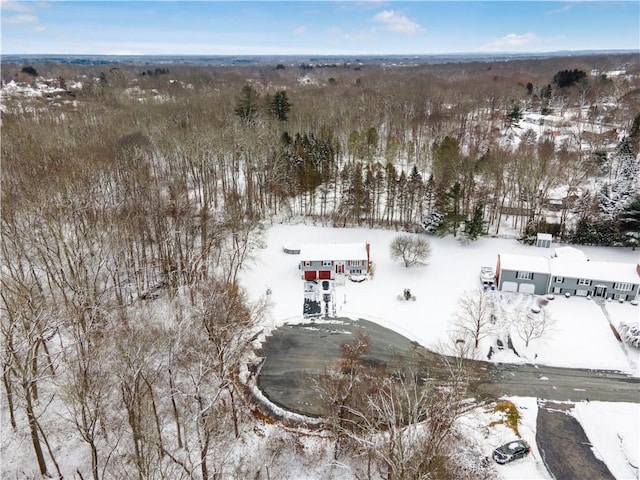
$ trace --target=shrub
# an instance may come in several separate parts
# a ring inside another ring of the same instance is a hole
[[[490,423],[490,427],[497,424],[503,424],[508,427],[512,429],[517,436],[520,437],[518,426],[521,417],[517,408],[511,401],[506,400],[498,402],[494,409],[494,412],[499,412],[504,414],[504,419],[500,421]]]
[[[628,324],[624,322],[621,322],[618,329],[623,342],[636,348],[640,348],[640,324]]]

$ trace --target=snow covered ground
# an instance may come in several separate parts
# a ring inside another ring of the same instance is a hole
[[[390,260],[389,243],[399,232],[356,228],[341,229],[300,225],[275,225],[265,230],[265,247],[242,276],[242,282],[255,300],[270,291],[268,297],[272,307],[268,323],[274,327],[284,322],[301,320],[303,301],[303,285],[298,268],[298,256],[284,253],[282,247],[289,244],[370,242],[374,271],[373,278],[361,283],[347,281],[345,285],[336,287],[337,315],[361,316],[390,328],[432,350],[451,343],[451,321],[457,309],[459,297],[466,291],[478,288],[481,266],[495,266],[498,252],[534,255],[550,255],[552,250],[523,245],[512,239],[483,238],[465,247],[449,236],[445,239],[430,237],[432,253],[428,267],[407,268]],[[597,368],[617,370],[639,376],[640,353],[620,344],[614,336],[603,308],[594,301],[576,297],[557,297],[544,307],[555,320],[554,330],[544,338],[531,341],[528,348],[513,334],[514,343],[521,357],[502,351],[492,359],[503,362],[536,362],[541,364],[579,368]],[[638,465],[640,412],[640,404],[590,402],[577,404],[572,412],[582,424],[599,458],[603,459],[617,478],[638,478],[637,470],[628,464]],[[511,398],[522,414],[521,436],[532,445],[533,453],[525,459],[497,468],[503,479],[546,479],[550,477],[535,446],[537,398]],[[497,446],[514,438],[514,433],[502,425],[490,426],[494,413],[479,410],[465,420],[470,435],[485,447],[487,456]],[[593,260],[640,263],[640,253],[621,248],[580,247]],[[612,323],[639,321],[640,307],[627,303],[607,302],[605,307]],[[404,302],[396,298],[408,287],[417,300]],[[518,308],[529,308],[535,297],[525,297],[517,302]],[[483,356],[492,341],[480,345]],[[505,298],[506,309],[516,307]]]
[[[640,455],[640,405],[636,403],[617,403],[612,407],[611,403],[599,402],[582,402],[575,405],[571,413],[581,424],[591,443],[595,456],[606,463],[612,474],[619,479],[635,479],[640,478],[638,470]]]
[[[398,232],[355,228],[338,229],[299,225],[291,226],[277,225],[265,231],[267,247],[260,251],[257,259],[242,276],[242,281],[255,299],[271,289],[269,298],[272,304],[271,321],[274,326],[288,319],[298,319],[302,313],[303,285],[298,268],[299,256],[284,253],[281,246],[291,243],[338,243],[369,242],[374,269],[373,278],[361,283],[348,282],[336,288],[338,313],[365,317],[401,333],[429,348],[435,349],[450,341],[451,320],[457,309],[459,298],[464,292],[479,288],[479,270],[484,266],[495,266],[498,253],[515,253],[527,255],[550,255],[553,250],[523,245],[512,239],[484,238],[464,247],[451,237],[441,238],[429,237],[433,251],[427,267],[407,268],[390,260],[389,245]],[[557,297],[545,307],[555,322],[553,331],[544,338],[532,341],[527,349],[516,335],[512,335],[518,351],[525,359],[542,364],[580,368],[600,368],[618,370],[639,376],[640,352],[626,349],[615,339],[602,308],[594,301],[576,297],[569,298]],[[640,262],[640,254],[629,249],[592,247],[581,248],[590,259],[634,263]],[[629,303],[607,302],[605,307],[614,323],[639,321],[640,308]],[[396,298],[408,287],[416,298],[415,302],[401,302]],[[508,357],[503,354],[498,361],[524,361],[515,356]],[[526,308],[533,297],[522,296],[522,308]]]

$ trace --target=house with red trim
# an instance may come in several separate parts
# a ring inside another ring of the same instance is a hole
[[[300,249],[300,259],[299,268],[301,272],[301,277],[306,280],[327,279],[334,280],[337,276],[364,275],[370,272],[370,243],[350,243],[348,244],[312,244],[302,245]]]

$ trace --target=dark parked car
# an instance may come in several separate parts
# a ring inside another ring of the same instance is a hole
[[[497,448],[493,451],[492,457],[498,464],[505,464],[517,459],[522,458],[529,454],[531,449],[527,442],[524,440],[515,440],[505,444]]]

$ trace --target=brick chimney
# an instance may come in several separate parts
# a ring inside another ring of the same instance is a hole
[[[365,245],[367,257],[367,273],[371,272],[370,271],[371,264],[370,257],[370,246],[369,242],[366,242]]]

